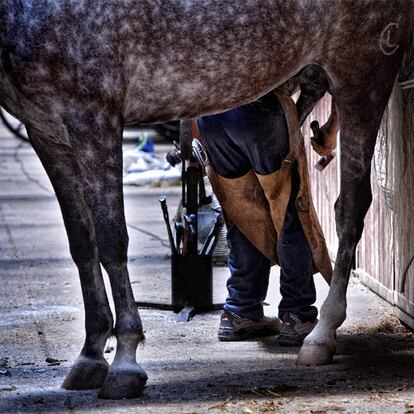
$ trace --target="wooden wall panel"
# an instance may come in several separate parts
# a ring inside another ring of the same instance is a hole
[[[369,210],[365,218],[363,235],[357,249],[357,267],[362,269],[368,274],[375,278],[379,283],[390,290],[394,290],[394,271],[393,267],[394,255],[393,231],[392,226],[393,222],[392,211],[386,204],[384,195],[377,183],[377,178],[374,170],[372,167],[371,184],[373,196],[373,201]]]

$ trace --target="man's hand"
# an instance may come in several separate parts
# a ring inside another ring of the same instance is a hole
[[[319,135],[316,140],[315,137],[311,137],[311,143],[313,150],[317,152],[319,155],[323,156],[327,155],[333,151],[336,147],[337,141],[337,132],[331,130],[325,123],[319,130]]]
[[[316,127],[311,125],[314,135],[311,139],[311,143],[312,147],[319,155],[324,156],[328,155],[336,148],[337,140],[337,134],[339,130],[339,122],[336,111],[336,106],[332,100],[331,113],[327,122],[319,129],[318,124]]]

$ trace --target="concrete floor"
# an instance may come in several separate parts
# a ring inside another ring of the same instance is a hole
[[[296,367],[294,363],[298,348],[280,348],[272,338],[260,342],[219,343],[216,338],[219,312],[198,315],[190,323],[177,323],[172,312],[143,309],[141,313],[147,337],[146,345],[138,349],[138,359],[150,376],[144,397],[135,400],[113,401],[98,400],[96,391],[70,392],[59,388],[83,343],[83,308],[77,272],[71,260],[60,213],[50,185],[30,146],[11,137],[4,129],[0,129],[0,343],[0,413],[30,412],[193,413],[241,413],[245,414],[271,412],[284,413],[414,413],[414,337],[391,316],[391,307],[353,279],[350,285],[348,297],[349,309],[348,319],[340,330],[338,351],[333,365],[315,368]],[[126,211],[130,237],[129,266],[136,300],[169,302],[169,263],[167,237],[158,202],[158,194],[168,193],[171,212],[179,200],[179,188],[129,188],[125,189]],[[275,267],[272,271],[266,314],[275,314],[279,298],[277,290],[278,272]],[[214,295],[217,302],[225,298],[226,268],[214,268]],[[319,307],[327,293],[327,287],[320,277],[316,276]],[[110,362],[113,352],[114,340],[108,343],[106,356]]]

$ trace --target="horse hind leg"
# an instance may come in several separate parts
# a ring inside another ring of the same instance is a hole
[[[147,380],[146,372],[136,363],[136,351],[138,343],[144,339],[142,324],[134,298],[127,269],[127,259],[128,237],[124,212],[122,178],[122,121],[115,116],[108,115],[100,116],[100,120],[92,125],[88,125],[87,129],[79,127],[78,117],[71,117],[74,121],[68,121],[67,126],[71,140],[72,146],[76,147],[82,170],[85,175],[85,186],[88,196],[87,200],[91,210],[95,229],[100,262],[109,276],[116,313],[116,321],[114,331],[117,341],[117,347],[114,360],[110,367],[105,381],[99,394],[100,398],[116,399],[137,397],[141,395]],[[93,119],[94,113],[86,116],[88,120]]]
[[[371,86],[357,90],[349,90],[345,84],[343,88],[333,89],[333,95],[337,108],[341,129],[341,188],[339,197],[335,205],[336,224],[339,244],[333,276],[328,296],[321,308],[320,319],[312,333],[306,338],[298,356],[297,363],[301,365],[318,365],[330,363],[335,352],[336,336],[336,329],[342,324],[346,317],[346,294],[352,262],[357,244],[362,234],[364,223],[364,218],[372,200],[370,180],[371,164],[376,139],[382,115],[391,92],[393,83],[398,66],[397,60],[392,68],[384,66],[388,73],[384,72],[384,77],[378,76],[376,83],[370,78]]]
[[[100,267],[93,220],[90,209],[86,202],[85,190],[81,178],[81,172],[74,153],[71,147],[55,140],[37,131],[28,129],[31,142],[45,169],[52,183],[60,205],[68,237],[72,257],[78,268],[84,302],[86,335],[84,345],[78,358],[64,381],[62,387],[71,390],[78,390],[100,388],[104,382],[108,371],[108,364],[103,355],[104,347],[107,339],[111,333],[113,325],[113,319],[105,289]]]

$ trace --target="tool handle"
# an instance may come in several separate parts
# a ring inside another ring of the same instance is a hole
[[[169,221],[169,215],[167,207],[165,204],[161,204],[162,211],[164,219],[167,221]]]
[[[173,236],[171,226],[169,219],[169,217],[168,208],[166,203],[167,197],[165,196],[160,196],[159,199],[161,206],[165,223],[166,225],[168,237],[172,255],[177,255],[177,250]]]
[[[317,163],[315,164],[314,168],[320,172],[321,172],[324,170],[335,157],[336,154],[335,151],[332,151],[331,153],[325,156],[321,157]]]
[[[168,208],[165,201],[160,201],[163,215],[164,219],[167,222],[165,223],[169,223],[169,217]]]

